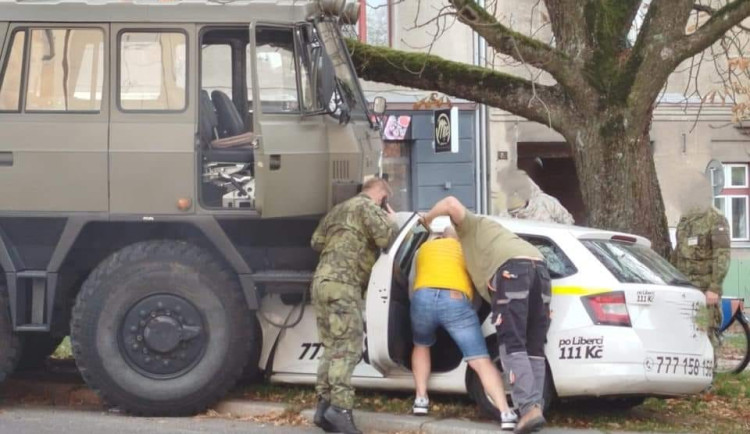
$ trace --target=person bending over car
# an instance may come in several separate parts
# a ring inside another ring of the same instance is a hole
[[[497,329],[499,353],[504,370],[508,372],[512,385],[511,396],[521,415],[514,433],[529,433],[542,427],[546,422],[542,414],[545,373],[544,346],[549,325],[549,303],[551,299],[551,287],[549,273],[541,253],[532,245],[489,218],[477,216],[469,211],[454,197],[447,197],[436,204],[424,217],[425,223],[429,224],[436,217],[446,215],[450,217],[457,231],[466,262],[466,267],[479,294],[491,303],[492,317]]]
[[[337,205],[321,220],[312,237],[311,247],[320,253],[320,259],[313,278],[312,287],[312,304],[316,313],[318,333],[324,348],[324,352],[318,364],[316,390],[319,400],[313,423],[327,432],[360,433],[353,420],[354,389],[351,385],[351,377],[354,369],[361,359],[363,346],[363,294],[379,250],[388,246],[396,232],[390,218],[395,214],[387,204],[384,210],[379,204],[384,203],[392,192],[386,180],[374,178],[365,183],[361,194]]]
[[[413,292],[410,309],[414,347],[412,355],[412,368],[416,389],[416,397],[412,412],[417,415],[427,415],[429,408],[427,385],[431,368],[430,347],[436,343],[436,328],[443,326],[460,348],[464,359],[477,373],[484,388],[501,412],[501,429],[514,430],[517,420],[516,414],[509,408],[499,372],[490,359],[477,315],[472,306],[473,287],[467,271],[460,243],[454,230],[450,226],[443,232],[443,237],[427,241],[418,250],[412,271],[413,279]]]

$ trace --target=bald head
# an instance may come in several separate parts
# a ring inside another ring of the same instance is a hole
[[[391,196],[392,192],[391,188],[389,184],[386,180],[382,178],[375,177],[369,179],[364,183],[362,188],[362,192],[378,203],[382,202],[382,200]]]

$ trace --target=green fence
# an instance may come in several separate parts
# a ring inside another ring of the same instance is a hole
[[[731,261],[729,270],[723,284],[723,291],[725,296],[733,296],[742,297],[746,300],[750,301],[750,258],[745,258],[741,259],[732,259]]]

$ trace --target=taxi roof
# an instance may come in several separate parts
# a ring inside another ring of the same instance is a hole
[[[0,0],[0,21],[17,22],[79,23],[86,22],[159,23],[244,23],[252,21],[281,22],[302,22],[312,17],[319,12],[317,1],[313,0]]]
[[[532,235],[551,236],[563,234],[567,234],[579,239],[595,239],[608,240],[614,237],[623,237],[623,239],[631,240],[637,244],[650,247],[652,242],[641,236],[622,232],[605,230],[580,226],[551,223],[520,219],[506,218],[484,215],[487,217],[499,223],[508,229],[516,233],[520,233]],[[438,217],[431,224],[430,229],[435,232],[442,232],[450,222],[449,217]],[[404,222],[414,213],[399,213],[399,222]]]

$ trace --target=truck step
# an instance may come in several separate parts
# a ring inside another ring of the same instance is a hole
[[[264,270],[253,273],[251,276],[256,283],[265,284],[310,284],[313,277],[313,271],[285,270]]]

